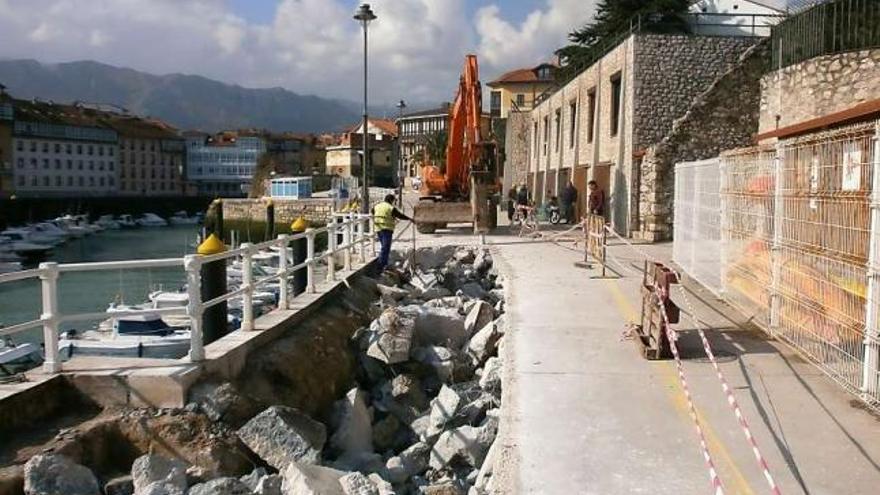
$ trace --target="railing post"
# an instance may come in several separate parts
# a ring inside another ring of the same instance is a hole
[[[783,203],[782,198],[784,175],[784,147],[777,143],[776,148],[776,155],[774,161],[774,190],[771,202],[773,209],[773,228],[770,258],[771,266],[771,272],[769,324],[770,335],[774,337],[778,334],[780,323],[781,299],[780,289],[781,271],[782,231],[781,224],[783,220]]]
[[[184,257],[184,268],[186,273],[188,298],[187,309],[187,315],[190,321],[191,340],[189,358],[191,362],[201,361],[205,359],[202,325],[201,288],[201,260],[200,256],[191,254]]]
[[[330,282],[335,281],[335,257],[337,246],[337,231],[335,217],[331,216],[331,218],[327,225],[328,245],[327,250],[328,256],[326,257],[328,274],[327,272],[327,278]]]
[[[356,226],[357,232],[358,252],[360,263],[362,264],[366,262],[366,248],[365,244],[366,240],[366,227],[364,223],[365,216],[359,213],[357,220]]]
[[[870,198],[869,258],[867,268],[867,283],[864,338],[863,342],[864,350],[864,357],[861,392],[863,400],[873,402],[878,399],[878,370],[880,370],[880,325],[880,264],[880,208],[880,122],[875,127],[875,132],[872,142],[873,151],[872,172],[872,188]]]
[[[41,272],[42,311],[41,318],[43,325],[45,359],[43,365],[43,372],[53,374],[61,371],[61,364],[58,345],[59,333],[59,321],[57,291],[57,283],[59,275],[58,264],[54,262],[46,262],[39,265]]]
[[[315,292],[315,230],[312,228],[306,228],[306,240],[307,244],[306,253],[306,292],[311,294]]]
[[[726,289],[728,273],[728,265],[729,261],[728,250],[730,246],[729,220],[728,216],[729,208],[729,200],[727,196],[728,185],[727,166],[723,158],[718,157],[718,170],[720,179],[719,186],[720,233],[719,231],[720,247],[720,275],[719,292],[722,296],[726,294]]]
[[[288,250],[289,240],[288,236],[283,234],[278,236],[278,238],[281,242],[279,254],[279,265],[277,273],[280,275],[279,284],[279,308],[284,310],[289,309],[289,278],[287,273],[288,267]]]
[[[377,255],[377,240],[374,219],[371,214],[368,219],[369,231],[369,235],[371,250],[372,258],[375,258]],[[410,227],[415,229],[415,224]]]
[[[254,289],[253,284],[252,259],[253,252],[251,243],[244,243],[241,245],[242,251],[242,287],[244,290],[242,297],[242,314],[241,331],[249,331],[253,330],[253,293]]]
[[[353,229],[353,218],[351,214],[345,214],[343,226],[343,239],[345,247],[344,256],[344,271],[350,271],[352,267]]]

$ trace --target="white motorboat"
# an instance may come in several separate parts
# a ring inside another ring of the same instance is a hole
[[[80,332],[73,330],[65,332],[59,342],[59,349],[62,359],[68,359],[76,355],[135,357],[177,359],[186,355],[190,346],[190,330],[168,325],[158,314],[143,313],[138,315],[119,317],[111,317],[112,327],[111,332],[93,331]]]
[[[0,237],[5,250],[13,252],[18,255],[25,258],[39,258],[48,254],[54,248],[50,245],[36,243],[29,240],[29,231],[22,229],[8,229],[0,233]]]
[[[87,229],[91,233],[96,233],[105,230],[101,226],[95,223],[90,222],[89,216],[86,214],[80,214],[78,215],[65,215],[63,218],[77,226]]]
[[[139,226],[146,227],[160,227],[167,226],[168,222],[164,219],[155,214],[151,213],[144,213],[141,218],[137,219],[136,222]]]
[[[0,232],[0,236],[7,238],[12,241],[27,242],[45,245],[52,247],[61,243],[63,238],[54,235],[36,231],[30,227],[21,227],[17,228],[10,228]]]
[[[58,217],[50,222],[68,233],[72,238],[80,238],[93,233],[90,229],[75,224],[76,223],[62,217]]]
[[[120,222],[116,221],[113,215],[101,215],[96,222],[96,224],[104,229],[111,230],[116,230],[121,228]]]
[[[169,218],[168,222],[172,225],[194,225],[198,224],[200,219],[196,216],[189,216],[186,211],[181,210],[175,213]]]
[[[31,343],[14,344],[9,338],[0,340],[0,376],[4,375],[12,375],[18,372],[33,368],[42,362],[42,350],[38,345]]]
[[[119,215],[117,222],[119,223],[120,227],[124,229],[135,228],[139,226],[137,222],[131,215],[127,214]]]
[[[57,245],[61,244],[67,241],[70,236],[69,236],[68,232],[49,222],[41,222],[28,226],[28,228],[31,232],[30,239],[34,242]]]

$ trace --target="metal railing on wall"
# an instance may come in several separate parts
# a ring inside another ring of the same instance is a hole
[[[4,274],[0,274],[0,284],[33,279],[40,279],[42,304],[41,314],[34,319],[0,328],[0,337],[12,335],[36,328],[42,328],[44,353],[43,369],[47,374],[61,371],[61,357],[59,353],[59,327],[64,322],[86,322],[109,318],[122,318],[140,315],[185,315],[190,327],[190,343],[189,360],[195,362],[205,360],[202,317],[206,310],[227,301],[242,299],[242,316],[239,330],[249,331],[254,329],[254,294],[256,289],[278,282],[278,308],[287,309],[294,297],[290,285],[295,274],[303,269],[306,273],[305,294],[315,293],[317,284],[316,267],[326,265],[326,279],[334,282],[337,278],[336,258],[341,258],[342,268],[349,273],[357,262],[366,263],[376,255],[374,228],[371,216],[357,213],[334,214],[326,226],[291,235],[281,235],[276,239],[257,244],[242,244],[240,248],[209,255],[189,255],[179,258],[60,264],[53,262],[41,263],[38,268]],[[124,270],[138,270],[182,267],[185,273],[188,299],[186,306],[163,308],[120,310],[105,312],[66,314],[59,310],[58,283],[67,273]],[[242,282],[240,286],[208,300],[202,300],[201,283],[201,269],[204,264],[215,262],[230,262],[238,260],[241,264]],[[268,253],[277,250],[279,261],[274,274],[254,279],[254,257],[259,253]],[[293,242],[306,240],[306,256],[302,262],[294,264],[287,253]],[[320,252],[316,250],[319,237],[326,237],[326,249]]]
[[[773,69],[783,68],[819,56],[875,48],[880,48],[880,3],[875,0],[829,0],[811,6],[771,28]]]
[[[739,308],[775,338],[785,341],[838,383],[876,408],[880,405],[880,272],[880,122],[848,127],[778,142],[775,148],[755,148],[723,155],[719,160],[677,165],[676,214],[675,259],[687,272],[708,286],[713,279],[721,282],[714,287],[724,299]],[[693,262],[694,251],[705,251],[717,244],[716,268],[713,274],[709,263]],[[705,175],[716,175],[719,180],[694,180]],[[687,216],[693,211],[706,211],[705,216]]]

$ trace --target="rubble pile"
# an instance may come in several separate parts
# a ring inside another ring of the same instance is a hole
[[[134,460],[130,474],[101,482],[90,470],[57,453],[32,457],[23,470],[26,495],[159,495],[479,495],[491,492],[494,445],[500,422],[502,362],[498,356],[505,334],[503,282],[495,271],[490,253],[479,248],[422,249],[377,277],[378,296],[372,321],[351,337],[353,359],[357,362],[356,380],[325,417],[314,418],[288,405],[259,405],[230,383],[196,389],[186,412],[202,414],[238,438],[243,454],[257,465],[249,474],[211,471],[151,452]]]

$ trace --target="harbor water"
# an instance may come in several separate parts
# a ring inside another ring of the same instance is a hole
[[[85,313],[105,311],[112,301],[137,304],[147,301],[149,292],[159,289],[176,290],[184,286],[185,276],[182,266],[173,268],[130,270],[117,270],[65,273],[60,276],[58,287],[59,310],[62,314]],[[63,263],[111,261],[181,257],[194,251],[199,227],[190,225],[124,230],[109,230],[79,239],[73,239],[55,248],[46,261]],[[0,325],[7,326],[39,318],[41,311],[41,295],[39,278],[0,285]],[[11,336],[15,342],[42,342],[41,328],[37,328]],[[72,329],[90,329],[99,322],[69,322],[61,325],[62,331]]]

